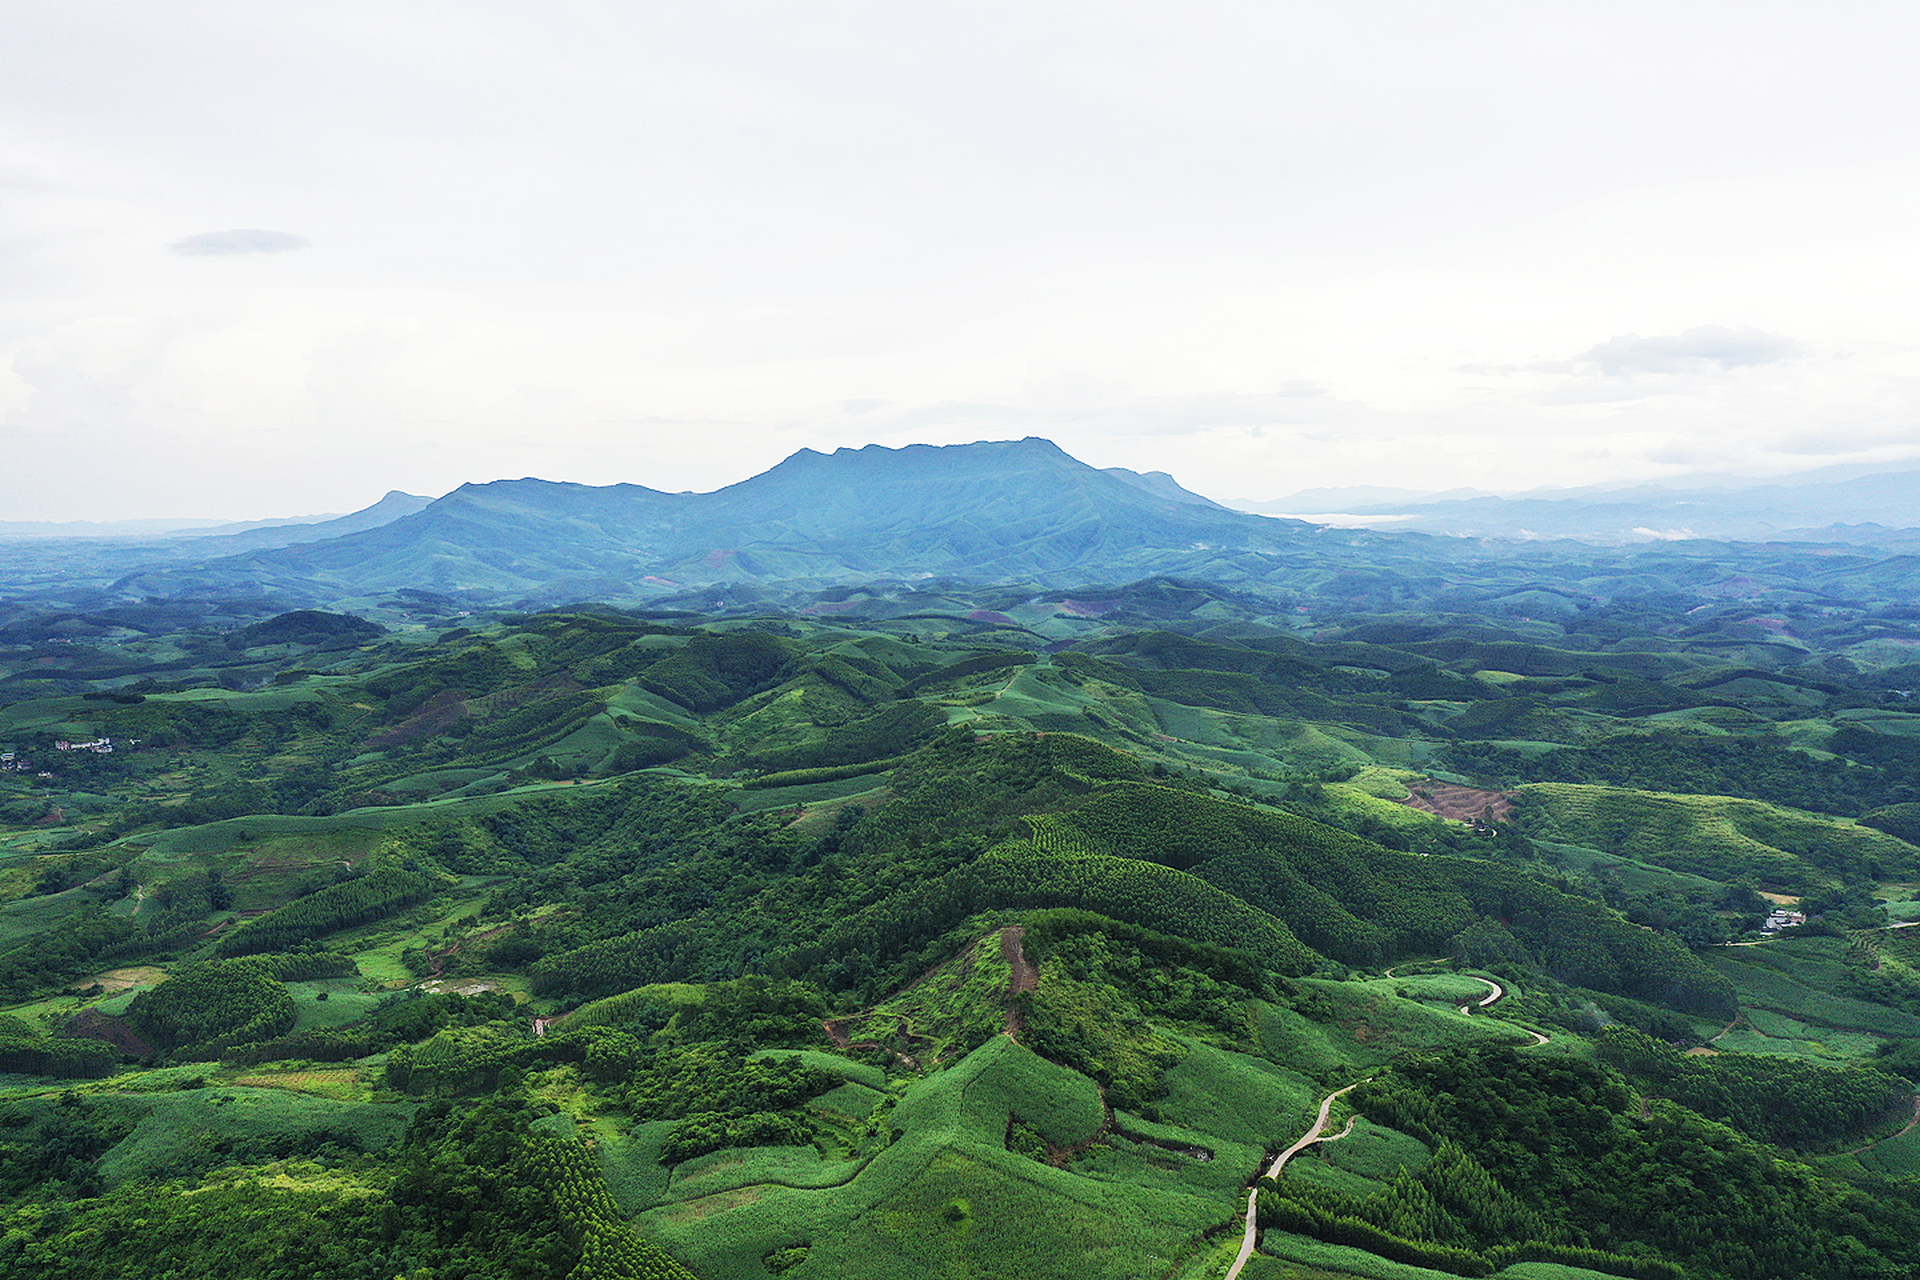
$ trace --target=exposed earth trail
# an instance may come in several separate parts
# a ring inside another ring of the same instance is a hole
[[[1920,1096],[1916,1096],[1914,1102],[1914,1108],[1912,1117],[1905,1126],[1895,1133],[1868,1143],[1844,1154],[1851,1156],[1856,1156],[1882,1143],[1904,1135],[1920,1124]]]
[[[1460,1006],[1460,1013],[1465,1014],[1470,1014],[1473,1008],[1489,1006],[1505,996],[1505,989],[1498,983],[1492,980],[1475,976],[1475,980],[1482,982],[1489,988],[1489,993],[1479,1000]]]
[[[1037,988],[1038,970],[1025,955],[1023,947],[1024,927],[1016,925],[1003,929],[999,936],[1001,955],[1009,963],[1010,975],[1003,1032],[1008,1038],[1017,1041],[1024,1025],[1017,999],[1021,993]]]
[[[1486,984],[1490,989],[1487,995],[1478,1001],[1461,1006],[1459,1011],[1463,1014],[1470,1014],[1473,1009],[1487,1007],[1504,998],[1507,993],[1505,988],[1498,983],[1490,979],[1469,975]],[[1534,1046],[1547,1044],[1550,1038],[1543,1033],[1514,1024],[1514,1029],[1522,1031],[1531,1037]]]
[[[1353,1128],[1352,1119],[1339,1134],[1323,1137],[1333,1103],[1341,1096],[1365,1082],[1357,1081],[1330,1093],[1322,1099],[1315,1122],[1305,1135],[1278,1154],[1262,1176],[1268,1178],[1278,1177],[1291,1157],[1308,1146],[1323,1141],[1332,1141],[1347,1136]],[[1223,1280],[1237,1280],[1253,1252],[1258,1241],[1257,1208],[1258,1185],[1249,1191],[1241,1248]]]
[[[1278,1155],[1262,1175],[1266,1178],[1278,1177],[1289,1160],[1307,1147],[1319,1143],[1339,1140],[1350,1135],[1358,1117],[1350,1117],[1344,1128],[1336,1134],[1325,1134],[1333,1103],[1340,1097],[1366,1081],[1362,1079],[1330,1093],[1321,1101],[1316,1119],[1306,1134]],[[1225,1274],[1224,1280],[1237,1280],[1258,1244],[1257,1207],[1258,1185],[1249,1190],[1241,1248],[1234,1261]],[[1485,1008],[1502,999],[1508,993],[1502,985],[1490,979],[1469,975],[1486,984],[1489,992],[1479,1000],[1460,1007],[1461,1014],[1469,1014],[1475,1008]],[[1548,1044],[1549,1037],[1537,1031],[1515,1026],[1533,1038],[1534,1045]],[[1915,1119],[1908,1129],[1920,1124],[1920,1099],[1916,1099]],[[1387,969],[1384,974],[1391,978],[1393,969]]]

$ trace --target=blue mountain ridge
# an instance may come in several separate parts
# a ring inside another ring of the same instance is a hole
[[[1279,550],[1303,537],[1310,525],[1222,509],[1180,488],[1168,477],[1104,472],[1074,459],[1048,440],[1013,441],[840,449],[828,455],[804,448],[767,471],[710,493],[669,493],[633,484],[594,486],[529,478],[467,484],[400,520],[331,539],[215,560],[189,569],[130,574],[117,586],[164,593],[237,581],[311,595],[355,594],[403,588],[633,598],[710,584],[765,582],[826,584],[857,579],[946,577],[978,581],[1158,571],[1223,552]]]

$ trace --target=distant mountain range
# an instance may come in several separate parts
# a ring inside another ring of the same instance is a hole
[[[94,539],[136,543],[225,538],[254,547],[277,546],[335,536],[384,523],[423,508],[433,499],[392,490],[374,505],[352,513],[289,517],[208,525],[202,520],[171,518],[112,521],[0,521],[0,540],[41,539]]]
[[[1905,522],[1920,503],[1920,472],[1818,478],[1801,485],[1565,492],[1552,496],[1439,495],[1440,501],[1376,503],[1384,531],[1311,522],[1315,505],[1353,507],[1357,491],[1282,498],[1308,520],[1236,511],[1183,488],[1169,474],[1088,467],[1043,438],[947,446],[800,451],[764,473],[710,493],[670,493],[634,484],[592,486],[528,478],[467,485],[435,500],[393,492],[369,509],[327,521],[128,541],[53,539],[0,542],[0,619],[166,601],[253,602],[262,608],[335,607],[405,611],[427,599],[442,616],[469,609],[529,609],[588,600],[714,614],[803,609],[867,587],[907,609],[950,584],[1013,584],[1056,593],[1167,579],[1254,593],[1280,609],[1309,606],[1384,612],[1421,608],[1561,618],[1610,600],[1661,593],[1845,611],[1862,599],[1889,600],[1920,584],[1920,534],[1861,524],[1867,514]],[[1760,549],[1694,535],[1736,527],[1758,538],[1844,510],[1857,518],[1800,547]]]
[[[1280,551],[1312,535],[1308,524],[1235,512],[1184,489],[1166,474],[1094,469],[1041,438],[964,445],[800,451],[760,475],[710,493],[669,493],[629,483],[599,487],[528,478],[467,485],[408,514],[318,540],[261,549],[220,546],[230,554],[136,569],[114,582],[119,592],[161,595],[224,592],[241,585],[315,599],[414,589],[548,599],[646,599],[743,582],[817,587],[852,581],[1085,581],[1089,574],[1125,578],[1175,570],[1202,572],[1224,555]]]
[[[1235,502],[1238,509],[1348,525],[1461,537],[1518,539],[1569,538],[1608,545],[1687,539],[1824,541],[1912,547],[1920,542],[1920,470],[1881,471],[1832,467],[1770,482],[1701,475],[1656,485],[1540,490],[1504,495],[1470,489],[1437,493],[1365,488],[1307,490],[1273,500]]]

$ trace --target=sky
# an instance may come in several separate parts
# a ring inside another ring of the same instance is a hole
[[[1517,489],[1920,459],[1920,75],[1920,7],[1886,3],[1305,0],[1297,3],[814,3],[327,0],[326,4],[0,0],[0,521],[274,516],[355,510],[392,488],[437,495],[466,482],[523,476],[706,491],[763,470],[797,449],[1046,436],[1089,464],[1166,471],[1208,496],[1260,500],[1321,486]]]

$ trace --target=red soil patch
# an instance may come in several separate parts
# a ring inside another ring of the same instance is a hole
[[[1401,802],[1409,807],[1447,819],[1466,822],[1504,822],[1515,809],[1515,799],[1510,793],[1483,790],[1423,779],[1409,784],[1409,796]]]
[[[142,1059],[151,1058],[155,1053],[154,1048],[142,1039],[123,1018],[103,1014],[89,1008],[76,1015],[65,1024],[60,1034],[70,1037],[103,1041],[132,1056]]]
[[[1063,599],[1056,607],[1058,612],[1074,617],[1100,617],[1118,607],[1117,602],[1068,599]]]

